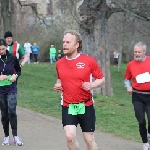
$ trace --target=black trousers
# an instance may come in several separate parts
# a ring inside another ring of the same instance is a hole
[[[9,94],[0,94],[0,102],[1,116],[1,120],[3,127],[5,136],[9,136],[9,123],[10,123],[12,131],[12,135],[15,136],[17,136],[17,116],[16,112],[17,98],[17,94],[15,93],[11,93]]]
[[[114,65],[118,65],[118,58],[114,58]]]
[[[37,60],[38,54],[34,54],[34,55],[35,62],[39,61]]]
[[[132,100],[134,108],[136,118],[137,118],[139,125],[139,130],[143,143],[147,143],[148,142],[147,137],[147,132],[150,133],[150,94],[145,94],[137,93],[133,92],[132,95]],[[148,129],[145,127],[147,126],[146,123],[145,114],[147,114],[148,124]]]

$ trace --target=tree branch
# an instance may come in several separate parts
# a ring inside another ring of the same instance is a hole
[[[133,16],[134,16],[142,20],[149,21],[150,21],[150,17],[145,17],[147,16],[143,15],[139,12],[132,11],[127,8],[124,7],[126,6],[123,6],[119,4],[118,4],[115,2],[112,3],[122,9],[122,11],[126,12],[132,15]]]

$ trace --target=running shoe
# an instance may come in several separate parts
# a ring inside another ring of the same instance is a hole
[[[5,137],[3,142],[2,145],[9,145],[9,136]]]
[[[150,148],[149,143],[145,143],[143,146],[143,150],[149,150],[149,146]]]
[[[13,143],[17,146],[22,146],[24,144],[21,142],[21,138],[17,137],[19,136],[14,136],[13,141]]]

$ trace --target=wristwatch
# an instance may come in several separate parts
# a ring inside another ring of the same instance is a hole
[[[15,73],[17,79],[18,76],[17,73],[16,75]]]

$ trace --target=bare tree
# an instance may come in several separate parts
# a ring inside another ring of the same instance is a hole
[[[71,0],[59,1],[60,0],[55,1],[49,0],[48,6],[48,12],[47,16],[40,14],[37,8],[38,8],[39,4],[34,4],[30,1],[22,2],[21,0],[17,0],[20,6],[20,12],[25,12],[26,17],[23,17],[22,13],[21,15],[20,13],[20,21],[22,17],[23,18],[27,18],[32,16],[36,18],[35,22],[30,26],[27,29],[27,25],[24,24],[28,21],[26,21],[24,23],[19,30],[19,25],[17,28],[15,27],[17,30],[15,34],[17,33],[17,38],[24,41],[25,36],[30,38],[31,39],[27,39],[31,41],[37,40],[39,45],[42,47],[42,51],[40,51],[40,56],[44,58],[40,59],[46,61],[49,59],[48,51],[51,44],[56,45],[54,46],[58,49],[62,49],[62,39],[64,30],[68,29],[69,28],[75,29],[79,29],[77,22],[76,6],[76,4],[74,0],[69,1]],[[29,9],[32,9],[32,13],[34,14],[29,14]],[[44,2],[47,0],[42,0],[40,2]],[[43,34],[44,36],[46,38],[43,38]],[[30,36],[30,35],[34,35],[35,36]],[[50,11],[49,9],[53,9]],[[23,30],[20,29],[22,28]]]
[[[11,3],[12,5],[11,0],[1,0],[1,16],[2,14],[3,23],[4,31],[11,30],[12,28],[12,24],[11,20],[12,16],[11,11]]]
[[[149,13],[143,12],[142,12],[139,4],[142,4],[134,0],[130,1],[129,0],[123,1],[112,0],[114,1],[109,0],[84,0],[81,6],[80,7],[80,13],[79,11],[80,17],[80,31],[83,37],[83,46],[84,44],[83,50],[84,52],[89,54],[95,57],[102,68],[103,71],[105,75],[106,80],[105,84],[102,88],[98,89],[97,93],[102,93],[100,94],[112,96],[113,94],[113,90],[111,84],[110,62],[110,56],[109,52],[107,48],[108,41],[107,40],[107,20],[111,15],[112,14],[116,12],[127,12],[141,19],[149,21]],[[144,1],[145,3],[143,4],[146,4],[150,1]],[[137,8],[139,9],[134,9]]]
[[[79,22],[80,26],[80,31],[83,37],[83,52],[94,56],[97,60],[100,66],[101,66],[106,78],[106,81],[103,87],[97,90],[96,92],[105,95],[113,96],[113,90],[111,84],[110,61],[110,53],[108,50],[108,39],[107,35],[108,29],[108,19],[113,13],[118,12],[125,12],[132,15],[133,16],[139,18],[139,19],[149,21],[150,17],[149,7],[150,1],[150,0],[142,0],[144,1],[138,0],[102,0],[79,0],[84,2],[82,4],[79,8],[79,12],[80,18],[78,21],[75,12],[75,4],[73,0],[68,1],[68,0],[63,1],[59,1],[58,5],[62,5],[62,12],[66,10],[65,7],[66,5],[68,10],[71,10],[72,20],[69,18],[67,21],[66,16],[70,13],[65,14],[65,13],[60,16],[62,17],[57,17],[48,24],[47,23],[47,19],[41,14],[39,14],[34,4],[33,3],[23,4],[22,4],[20,0],[17,0],[21,7],[27,7],[29,6],[33,11],[37,19],[36,18],[36,23],[40,23],[40,27],[39,29],[35,31],[40,31],[40,28],[41,28],[45,25],[44,30],[38,35],[45,34],[45,36],[47,36],[49,32],[46,30],[48,26],[52,28],[52,30],[49,29],[50,32],[55,34],[55,37],[60,37],[64,29],[69,28],[74,28],[73,23],[70,24],[70,22]],[[8,21],[4,19],[5,29],[9,27],[10,23],[6,23],[11,20],[8,19],[11,11],[10,2],[12,0],[1,0],[1,3],[5,9],[2,13],[3,18],[7,17]],[[3,13],[5,12],[6,9],[8,13]],[[54,7],[53,10],[55,10]]]

